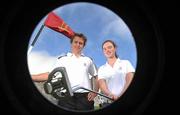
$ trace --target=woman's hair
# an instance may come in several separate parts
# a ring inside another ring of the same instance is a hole
[[[108,42],[113,43],[111,44],[115,47],[113,48],[117,48],[117,46],[114,41],[110,40],[107,40],[103,42],[102,45],[102,49],[103,47],[103,45]],[[116,52],[115,53],[115,57],[118,58],[118,56]]]
[[[71,38],[70,43],[72,43],[74,38],[75,37],[79,37],[83,39],[84,43],[83,47],[84,45],[85,47],[87,40],[87,39],[85,35],[81,33],[74,33],[73,37]]]

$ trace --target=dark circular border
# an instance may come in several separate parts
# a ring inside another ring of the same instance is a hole
[[[3,96],[7,98],[5,102],[11,105],[12,109],[22,114],[54,114],[73,113],[62,110],[48,101],[39,93],[35,87],[32,82],[28,71],[27,60],[26,53],[27,55],[27,48],[30,36],[38,22],[49,12],[62,5],[74,2],[62,1],[55,2],[45,1],[35,1],[37,2],[29,1],[19,1],[18,3],[17,1],[4,19],[2,34],[1,51],[2,55],[1,64],[3,69],[2,74],[2,80]],[[151,11],[143,4],[139,2],[128,1],[124,2],[125,1],[117,2],[103,1],[92,1],[89,3],[95,3],[103,6],[108,8],[113,11],[123,19],[130,29],[135,39],[138,55],[138,60],[136,72],[133,81],[128,89],[125,93],[120,99],[104,109],[86,113],[84,114],[98,113],[96,114],[105,113],[110,113],[114,112],[124,114],[142,114],[146,109],[150,103],[153,99],[158,89],[162,76],[164,61],[165,60],[164,53],[164,49],[163,42],[160,29],[159,30],[158,23],[155,17]]]

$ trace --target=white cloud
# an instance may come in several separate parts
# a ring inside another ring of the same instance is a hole
[[[126,24],[121,20],[119,19],[117,19],[113,21],[108,24],[106,24],[103,31],[102,30],[102,35],[107,35],[112,34],[112,33],[121,37],[122,38],[127,38],[128,36],[132,36],[130,31]]]
[[[47,72],[50,70],[57,58],[49,55],[47,52],[43,51],[39,52],[31,52],[28,56],[28,65],[30,74],[35,74]]]

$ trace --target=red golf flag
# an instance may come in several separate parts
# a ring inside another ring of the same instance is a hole
[[[54,30],[63,34],[69,38],[73,38],[72,37],[74,34],[73,30],[62,20],[64,19],[62,19],[54,13],[52,12],[50,13],[49,13],[45,21],[44,25]]]

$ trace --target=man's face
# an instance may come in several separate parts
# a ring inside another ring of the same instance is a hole
[[[77,36],[76,35],[73,39],[71,46],[73,54],[74,53],[80,53],[82,50],[84,46],[84,42],[83,38]]]
[[[104,54],[107,58],[111,58],[115,56],[115,53],[116,49],[111,42],[106,42],[103,46],[103,50]]]

